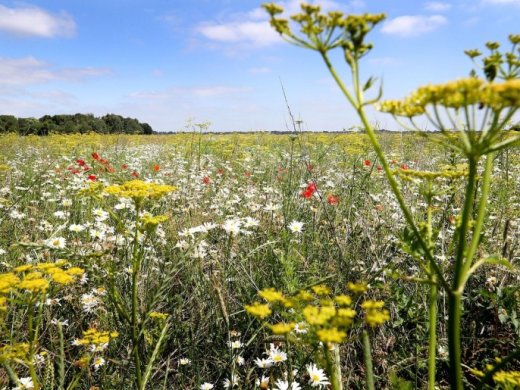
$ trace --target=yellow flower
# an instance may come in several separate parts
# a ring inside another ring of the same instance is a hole
[[[355,283],[349,282],[347,288],[354,293],[359,294],[361,294],[367,291],[368,289],[368,287],[366,283]]]
[[[316,332],[317,336],[318,336],[319,340],[325,343],[340,343],[344,341],[347,335],[346,332],[338,330],[338,329],[334,327],[334,328],[325,329],[321,329]]]
[[[362,307],[365,312],[365,321],[369,326],[374,327],[382,324],[390,319],[390,315],[388,310],[384,309],[383,310],[384,302],[380,301],[373,301],[369,300],[362,303]]]
[[[176,187],[168,185],[153,183],[149,183],[139,180],[133,180],[122,184],[109,186],[104,189],[104,193],[126,198],[131,198],[134,202],[138,203],[142,202],[146,198],[159,199],[165,195],[176,190]]]
[[[258,302],[255,302],[251,305],[246,305],[244,306],[246,311],[252,315],[261,319],[262,319],[270,315],[272,312],[268,304],[262,304]]]
[[[9,361],[16,360],[27,361],[27,356],[29,352],[29,344],[25,343],[16,343],[11,345],[9,344],[0,347],[0,363],[8,363]]]
[[[27,274],[23,280],[18,284],[17,288],[28,290],[32,292],[43,292],[47,290],[49,286],[49,281],[43,278],[41,273],[37,272],[32,272]]]
[[[493,375],[493,379],[496,383],[500,383],[506,385],[510,385],[515,387],[520,386],[520,371],[508,371],[510,372],[503,371],[499,371]]]
[[[334,317],[336,313],[336,309],[332,306],[319,307],[308,305],[303,310],[303,314],[307,322],[311,325],[323,325],[329,321],[330,319]]]
[[[324,285],[315,285],[317,286],[312,286],[311,288],[314,292],[316,294],[321,296],[322,295],[326,295],[330,293],[330,288]]]
[[[273,334],[278,335],[283,335],[289,333],[295,328],[296,324],[292,322],[290,323],[286,323],[283,322],[279,323],[270,325],[271,331],[272,329]]]
[[[167,319],[169,315],[165,313],[157,312],[151,312],[150,314],[149,312],[149,317],[153,319],[161,320],[165,320]]]
[[[15,287],[20,281],[20,280],[15,274],[11,273],[3,273],[5,274],[0,274],[0,293],[7,293]]]
[[[57,271],[59,272],[54,272],[52,275],[52,280],[57,283],[59,284],[66,285],[71,284],[75,279],[74,277],[70,275],[66,272],[62,270]]]
[[[268,288],[259,291],[258,295],[266,300],[266,301],[271,302],[282,302],[282,303],[286,300],[283,294],[283,293],[278,291],[273,288]]]
[[[29,264],[25,265],[22,265],[14,268],[13,271],[18,272],[24,272],[33,268],[33,266]]]
[[[350,296],[344,295],[339,295],[334,297],[334,300],[338,305],[343,306],[349,306],[352,304],[352,300]]]
[[[65,271],[70,275],[79,276],[79,275],[83,275],[85,271],[82,269],[78,267],[72,267]]]

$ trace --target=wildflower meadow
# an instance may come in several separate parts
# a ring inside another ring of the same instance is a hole
[[[383,14],[346,15],[305,4],[289,23],[278,4],[265,4],[273,28],[290,43],[315,51],[345,97],[345,107],[359,114],[360,131],[340,133],[301,132],[297,122],[288,134],[251,133],[215,134],[201,129],[172,135],[80,134],[36,136],[0,135],[0,389],[261,389],[265,390],[344,389],[520,389],[520,170],[519,137],[511,124],[520,106],[520,35],[509,36],[510,49],[491,42],[484,51],[468,50],[468,70],[475,68],[469,77],[442,84],[425,84],[404,100],[385,100],[376,79],[361,80],[361,59],[373,49],[368,33],[385,18]],[[393,116],[404,131],[381,132],[366,118],[367,105]],[[342,52],[349,77],[345,82],[328,54],[336,49]],[[426,117],[438,131],[425,133],[416,124],[416,116]]]

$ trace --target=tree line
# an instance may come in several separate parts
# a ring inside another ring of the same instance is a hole
[[[101,117],[96,117],[92,114],[82,114],[78,113],[71,115],[46,115],[40,118],[18,118],[12,115],[0,115],[0,133],[16,133],[20,135],[38,135],[84,133],[94,132],[98,133],[107,134],[125,133],[126,134],[152,134],[154,129],[147,123],[142,123],[133,118],[127,118],[114,114],[107,114]]]

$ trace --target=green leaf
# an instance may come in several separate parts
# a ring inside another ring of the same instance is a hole
[[[363,87],[363,91],[366,91],[371,88],[371,87],[377,80],[377,78],[372,76],[366,81],[366,82]]]

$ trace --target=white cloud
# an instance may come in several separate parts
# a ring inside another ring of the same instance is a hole
[[[198,25],[194,30],[199,34],[212,41],[230,44],[249,44],[255,47],[263,47],[272,45],[283,41],[277,32],[275,32],[269,24],[267,13],[261,8],[255,8],[248,12],[230,15],[228,20],[220,22],[205,22]],[[289,0],[279,4],[285,8],[285,13],[289,15],[300,12],[300,0]],[[345,7],[333,0],[317,0],[312,3],[320,5],[324,11],[335,9],[340,10]]]
[[[267,21],[248,21],[244,22],[233,22],[221,24],[209,24],[198,26],[198,32],[207,38],[215,41],[233,43],[241,42],[246,43],[250,43],[256,46],[267,46],[281,41],[281,39],[277,33],[272,29]]]
[[[140,91],[130,94],[131,98],[147,100],[163,100],[185,96],[198,97],[205,97],[228,96],[251,91],[247,88],[223,85],[216,85],[214,86],[179,87],[173,87],[159,91]]]
[[[23,86],[45,83],[56,80],[79,81],[89,77],[96,77],[109,74],[111,70],[104,68],[85,67],[81,68],[59,68],[55,69],[52,65],[44,61],[39,60],[33,57],[15,58],[0,58],[0,85]]]
[[[48,12],[40,8],[33,6],[26,6],[18,8],[9,8],[0,4],[0,31],[4,31],[11,34],[21,36],[33,36],[45,38],[50,38],[59,36],[70,37],[74,35],[76,31],[76,25],[72,17],[66,13],[54,14]]]
[[[434,1],[430,1],[432,2],[427,2],[424,7],[427,11],[438,12],[444,12],[449,10],[453,6],[449,3]]]
[[[432,31],[447,23],[447,19],[441,15],[432,15],[430,16],[400,16],[387,21],[383,26],[381,32],[389,34],[393,34],[405,37],[418,35]]]
[[[248,69],[248,72],[252,74],[266,74],[271,72],[271,69],[268,67],[253,67]]]
[[[520,6],[520,0],[483,0],[484,5],[485,4],[498,5],[510,5],[508,4]]]

